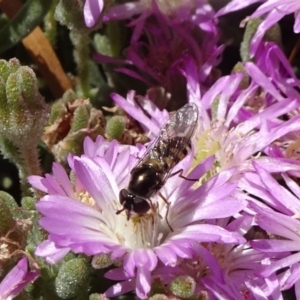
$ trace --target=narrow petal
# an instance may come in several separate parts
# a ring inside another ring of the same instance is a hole
[[[39,190],[40,190],[46,193],[48,192],[47,189],[44,184],[44,179],[45,181],[44,177],[39,176],[35,175],[32,175],[27,178],[28,181],[31,185]]]
[[[85,0],[84,8],[83,13],[84,11],[84,16],[85,22],[87,27],[93,27],[96,23],[103,9],[104,4],[103,1],[104,0]]]
[[[234,0],[230,2],[216,13],[216,17],[220,17],[221,16],[235,11],[240,10],[254,3],[259,2],[262,0]]]
[[[267,277],[269,276],[278,270],[280,270],[291,265],[299,262],[300,260],[300,253],[295,253],[272,263],[272,264],[266,267],[261,273],[262,276]]]
[[[284,252],[299,251],[300,247],[299,245],[299,241],[279,240],[253,240],[255,241],[250,241],[250,244],[256,249],[263,252],[271,253]]]
[[[149,270],[147,268],[143,267],[144,268],[139,268],[137,269],[136,282],[136,292],[137,296],[141,299],[146,299],[151,289],[151,274]]]
[[[112,201],[118,199],[119,190],[115,181],[112,173],[109,167],[104,159],[98,158],[98,164],[101,159],[102,163],[101,166],[90,159],[84,156],[80,158],[75,159],[74,164],[75,170],[81,183],[83,184],[93,199],[96,201],[101,209],[106,203],[107,207],[111,207]],[[97,181],[94,179],[97,178]]]
[[[35,252],[35,255],[42,257],[44,257],[49,264],[54,264],[58,262],[64,258],[69,252],[71,249],[67,247],[65,248],[58,248],[53,241],[52,241],[47,240],[39,244]]]

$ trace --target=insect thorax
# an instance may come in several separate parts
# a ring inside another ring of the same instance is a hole
[[[131,193],[142,197],[147,198],[151,197],[154,193],[160,189],[163,183],[164,172],[161,167],[157,164],[155,165],[150,163],[148,164],[144,164],[136,168],[132,171],[131,178],[128,188]]]

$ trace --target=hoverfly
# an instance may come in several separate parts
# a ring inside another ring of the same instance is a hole
[[[198,109],[195,103],[188,103],[176,112],[162,128],[158,136],[148,148],[145,154],[138,162],[136,166],[132,169],[130,181],[127,189],[122,189],[119,194],[119,200],[123,207],[115,213],[119,214],[125,210],[127,217],[129,221],[132,211],[140,215],[147,213],[152,206],[150,198],[160,190],[169,177],[177,174],[181,177],[187,179],[182,174],[182,169],[172,174],[172,169],[187,155],[191,145],[191,139],[196,127],[198,118]],[[166,199],[160,194],[168,206],[169,204]],[[167,220],[168,226],[172,229]],[[165,218],[167,219],[168,210]],[[188,179],[194,181],[196,179]]]

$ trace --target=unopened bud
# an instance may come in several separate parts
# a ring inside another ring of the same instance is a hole
[[[171,282],[170,287],[169,287],[171,292],[176,296],[185,299],[187,299],[193,296],[195,291],[196,286],[196,282],[195,281],[192,277],[184,275],[180,275]]]
[[[233,68],[231,73],[233,74],[236,73],[243,73],[244,76],[239,86],[241,89],[245,89],[249,87],[250,81],[250,77],[245,70],[244,64],[240,62],[238,62]]]
[[[105,295],[101,294],[93,294],[89,296],[89,300],[108,300],[111,298],[107,298]]]
[[[22,207],[26,209],[27,210],[35,210],[35,206],[36,202],[35,198],[31,197],[23,197],[21,201]]]
[[[125,128],[126,122],[126,118],[123,116],[112,116],[107,122],[106,129],[106,133],[109,138],[118,140],[121,138]]]
[[[90,116],[91,108],[92,108],[90,104],[86,105],[80,106],[74,111],[73,118],[71,123],[71,127],[70,132],[72,132],[73,133],[85,128],[89,125],[88,124]]]
[[[154,295],[150,297],[149,296],[149,300],[166,300],[170,299],[167,295],[163,294],[156,294]]]
[[[240,51],[240,55],[242,59],[243,63],[249,61],[251,57],[250,54],[250,47],[252,39],[255,34],[256,33],[259,26],[262,22],[263,21],[259,18],[255,18],[257,19],[252,19],[247,22],[247,24],[242,43],[241,44]],[[279,24],[275,24],[265,32],[264,37],[264,41],[272,41],[276,43],[280,46],[282,45],[282,39]]]
[[[113,260],[109,257],[111,256],[107,254],[98,254],[100,255],[95,255],[92,260],[92,264],[93,268],[98,269],[100,269],[108,267],[113,264]]]
[[[63,299],[69,299],[73,297],[81,298],[78,296],[82,295],[82,292],[87,292],[89,284],[89,268],[87,260],[80,258],[75,258],[64,263],[59,270],[58,274],[55,280],[55,286],[57,295]]]

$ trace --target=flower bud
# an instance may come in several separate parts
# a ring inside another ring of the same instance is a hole
[[[35,210],[35,206],[36,202],[35,198],[31,197],[23,197],[21,201],[22,207],[28,210]]]
[[[196,286],[196,282],[195,281],[192,277],[184,275],[180,275],[171,282],[170,287],[169,287],[171,292],[176,296],[185,299],[187,299],[193,296],[195,291]]]
[[[149,300],[166,300],[173,299],[169,297],[164,294],[156,294],[154,295],[150,297],[149,296]]]
[[[80,131],[82,129],[86,128],[86,127],[88,124],[90,116],[91,110],[91,105],[89,104],[81,106],[79,106],[74,112],[73,119],[71,123],[71,125],[70,132],[73,133]]]
[[[246,62],[250,60],[250,47],[252,39],[255,34],[256,33],[259,26],[262,22],[263,21],[259,18],[255,18],[257,19],[252,19],[247,22],[247,24],[242,43],[241,42],[240,53],[243,62]],[[272,41],[276,43],[280,46],[282,45],[282,40],[280,28],[279,24],[275,24],[269,28],[265,33],[264,37],[264,41]]]
[[[105,295],[101,294],[93,294],[89,296],[89,300],[108,300],[111,298],[107,298]]]
[[[242,89],[247,89],[249,87],[250,83],[250,77],[248,73],[245,70],[244,64],[240,62],[238,62],[233,68],[231,73],[233,74],[236,73],[240,73],[242,72],[244,76],[239,86]]]
[[[97,269],[101,269],[106,268],[110,266],[114,263],[112,259],[111,260],[110,255],[104,253],[102,254],[101,254],[93,256],[92,263],[93,268]]]
[[[69,299],[73,297],[80,298],[79,296],[82,295],[82,292],[87,292],[89,283],[89,267],[88,263],[86,259],[79,258],[75,258],[64,263],[59,270],[58,274],[55,280],[55,287],[57,295],[63,299]]]
[[[120,140],[120,139],[122,136],[125,128],[126,122],[126,118],[123,116],[112,116],[107,122],[106,129],[106,133],[109,138],[112,139]]]

